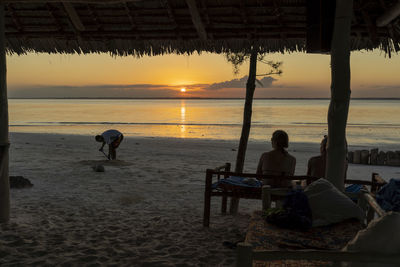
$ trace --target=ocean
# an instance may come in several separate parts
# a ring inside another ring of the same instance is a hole
[[[244,99],[9,99],[9,116],[10,132],[54,133],[65,134],[96,135],[107,129],[118,129],[127,136],[191,138],[231,140],[239,140],[241,131]],[[327,133],[327,115],[329,100],[292,99],[256,99],[253,103],[252,127],[250,134],[250,140],[263,141],[269,141],[273,131],[280,129],[287,131],[291,142],[306,142],[319,143],[323,135]],[[358,99],[351,100],[347,131],[347,139],[349,144],[357,145],[400,144],[400,100],[365,100]]]

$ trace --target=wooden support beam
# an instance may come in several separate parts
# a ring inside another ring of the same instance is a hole
[[[244,26],[247,29],[249,26],[249,22],[246,8],[246,4],[244,0],[241,0],[240,3],[240,12]],[[252,38],[252,34],[248,31],[247,32],[247,39],[251,40],[250,39]]]
[[[372,42],[375,44],[378,42],[377,35],[376,27],[372,22],[370,17],[368,14],[365,10],[363,10],[361,11],[362,15],[364,21],[367,26],[369,35]]]
[[[400,1],[398,1],[397,4],[396,4],[389,9],[385,11],[385,13],[378,17],[376,21],[376,26],[381,27],[387,26],[389,23],[400,15]]]
[[[5,39],[5,5],[0,3],[0,223],[7,222],[9,219],[10,212],[9,183],[9,151],[8,108],[7,90],[6,73],[6,62]]]
[[[196,3],[196,1],[192,0],[186,0],[187,5],[188,5],[194,27],[195,27],[200,38],[200,39],[207,40],[207,32],[205,27],[203,23],[198,9]]]
[[[331,49],[332,37],[334,20],[336,0],[307,0],[307,20],[306,31],[307,53],[329,53]]]
[[[131,13],[132,13],[128,5],[126,4],[128,3],[123,3],[123,7],[127,15],[132,27],[132,30],[136,29],[137,26],[135,22],[135,14],[132,15]]]
[[[76,30],[80,31],[84,31],[85,29],[85,27],[80,19],[78,14],[72,4],[70,3],[63,2],[63,5],[70,19]]]
[[[54,13],[54,8],[50,5],[52,4],[46,3],[46,7],[48,11],[50,16],[59,29],[59,31],[63,32],[63,28],[62,24],[59,20],[59,19]]]
[[[331,99],[328,112],[328,139],[326,176],[329,181],[336,186],[339,190],[344,191],[346,148],[346,129],[351,91],[350,88],[350,43],[351,23],[353,11],[353,0],[336,0],[336,8],[334,26],[331,48]]]
[[[179,29],[179,26],[175,17],[173,9],[170,4],[169,0],[160,0],[162,5],[166,8],[168,16],[170,20],[174,26],[176,31],[176,35],[177,39],[182,39],[182,36]]]
[[[7,8],[10,12],[14,23],[18,31],[22,32],[23,31],[23,27],[22,27],[17,15],[12,5],[13,4],[9,4],[8,3]]]
[[[276,17],[277,23],[281,28],[285,28],[283,27],[285,26],[282,19],[283,15],[283,11],[279,6],[276,0],[273,0],[274,9],[274,13]],[[285,40],[287,37],[285,33],[283,32],[281,32],[281,39]]]
[[[89,5],[85,6],[87,7],[89,14],[96,26],[98,32],[99,31],[103,31],[103,28],[97,17],[97,16],[90,6]]]
[[[200,2],[203,15],[204,15],[205,23],[208,27],[212,27],[212,23],[208,14],[208,9],[207,5],[204,0],[201,0]],[[214,37],[212,33],[207,32],[208,38],[210,39],[214,39]]]
[[[137,40],[141,39],[140,38],[139,34],[137,34],[137,23],[136,21],[137,15],[134,9],[133,10],[129,7],[127,3],[123,3],[123,5],[128,17],[131,24],[131,31],[135,33],[136,35],[135,39]]]

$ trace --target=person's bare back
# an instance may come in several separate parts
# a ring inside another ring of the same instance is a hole
[[[286,175],[294,175],[296,162],[296,159],[285,150],[288,146],[288,139],[287,134],[283,131],[278,131],[274,132],[272,139],[271,138],[273,150],[268,152],[263,153],[260,158],[257,169],[257,174],[270,175],[279,175],[277,176]],[[265,180],[263,184],[269,184],[275,186],[282,186],[284,187],[292,185],[289,181],[282,181],[278,184],[271,184],[274,182],[271,180]]]
[[[310,158],[308,162],[307,175],[310,176],[321,178],[325,177],[326,156],[325,154],[323,155],[317,156]]]
[[[269,152],[263,153],[260,159],[261,174],[280,175],[294,175],[296,160],[293,156],[286,152],[282,152],[278,150],[273,150]]]

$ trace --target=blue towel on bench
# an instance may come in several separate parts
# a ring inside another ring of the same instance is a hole
[[[354,184],[350,185],[345,188],[345,192],[353,193],[357,193],[360,192],[363,187],[363,185],[357,184]],[[359,200],[356,198],[352,198],[350,199],[354,202],[356,202]]]
[[[219,184],[227,184],[232,185],[245,187],[252,188],[258,188],[262,186],[262,184],[260,180],[250,178],[235,176],[230,176],[230,177],[222,179],[212,185],[212,188],[215,189],[217,188]]]
[[[385,185],[377,192],[376,199],[378,204],[386,211],[400,211],[400,179],[396,179],[392,178],[393,179],[390,179],[389,183]]]
[[[358,193],[363,187],[363,185],[357,184],[354,184],[347,186],[345,189],[346,192],[353,193]]]

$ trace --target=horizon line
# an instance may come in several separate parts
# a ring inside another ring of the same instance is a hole
[[[126,99],[149,100],[153,100],[151,99],[158,100],[178,99],[191,100],[191,99],[198,100],[244,100],[245,97],[232,98],[226,97],[8,97],[8,99],[104,99],[121,100]],[[253,98],[253,100],[330,100],[330,97],[318,97],[314,98],[310,97],[272,97],[268,98]],[[400,97],[356,97],[349,100],[400,100]]]

